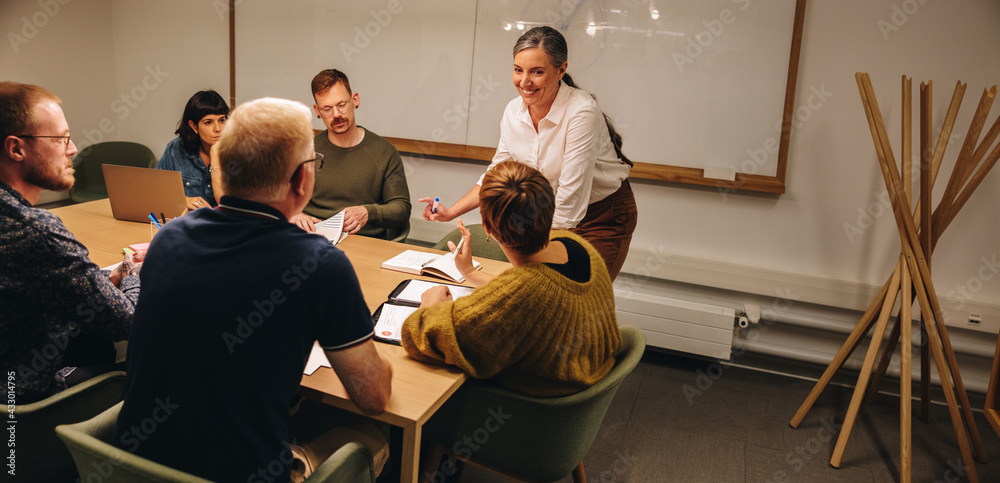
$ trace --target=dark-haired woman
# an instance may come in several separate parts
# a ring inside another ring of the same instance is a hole
[[[589,241],[601,254],[613,281],[623,265],[637,220],[636,204],[628,180],[631,163],[621,152],[621,138],[592,95],[576,87],[570,76],[566,74],[568,50],[565,38],[556,30],[548,26],[533,28],[520,37],[514,47],[513,82],[520,96],[508,104],[503,115],[499,144],[491,166],[503,161],[517,161],[539,170],[555,189],[555,211],[552,228],[571,230]],[[420,198],[428,204],[423,213],[425,220],[449,221],[479,206],[480,179],[475,186],[451,207],[439,206],[435,212],[432,206],[433,198]]]
[[[188,101],[176,130],[177,137],[169,142],[157,166],[158,169],[178,171],[182,174],[188,210],[216,205],[216,198],[213,193],[210,155],[211,148],[219,139],[230,111],[229,107],[223,98],[212,89],[195,93]]]

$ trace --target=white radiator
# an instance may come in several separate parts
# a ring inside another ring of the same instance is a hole
[[[647,339],[647,345],[725,360],[730,360],[736,314],[733,308],[719,306],[628,291],[626,295],[616,295],[616,311],[619,325],[633,325],[643,330]]]

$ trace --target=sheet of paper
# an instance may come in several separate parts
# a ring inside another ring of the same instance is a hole
[[[402,300],[420,304],[421,300],[421,295],[427,290],[435,286],[443,284],[420,280],[411,280],[396,298]],[[453,299],[456,299],[471,294],[474,289],[470,287],[459,287],[448,285],[448,288],[452,295]]]
[[[331,366],[322,348],[318,343],[318,341],[314,341],[312,349],[303,372],[306,375],[310,375],[316,371],[320,367],[331,367]]]
[[[324,236],[335,245],[339,244],[342,241],[348,236],[348,233],[343,232],[343,226],[344,212],[342,211],[331,217],[316,224],[317,233]]]
[[[394,305],[386,303],[382,306],[382,310],[375,328],[375,334],[381,338],[399,341],[401,336],[400,331],[403,323],[409,315],[416,311],[418,308],[414,307]]]

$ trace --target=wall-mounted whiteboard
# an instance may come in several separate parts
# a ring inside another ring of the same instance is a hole
[[[624,152],[637,163],[694,168],[712,168],[773,177],[778,169],[777,142],[780,138],[797,0],[494,0],[374,1],[294,0],[243,0],[235,2],[236,96],[240,101],[268,95],[290,98],[312,105],[309,81],[320,69],[337,68],[345,72],[362,99],[357,122],[386,137],[495,148],[504,105],[517,95],[511,80],[512,48],[519,35],[535,25],[552,25],[566,36],[570,50],[568,71],[580,87],[596,95],[603,110],[613,119],[624,138]],[[317,118],[315,128],[324,128]]]

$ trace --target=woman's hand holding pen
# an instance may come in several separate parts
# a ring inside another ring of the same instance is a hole
[[[462,275],[468,278],[470,274],[476,271],[474,267],[471,252],[471,234],[464,226],[460,218],[457,223],[457,227],[462,235],[462,238],[457,247],[451,240],[448,243],[449,250],[454,253],[454,258],[456,267]]]
[[[419,203],[427,203],[427,205],[423,211],[423,217],[429,221],[450,221],[455,218],[450,209],[443,204],[439,203],[435,209],[435,199],[430,197],[417,199]]]

